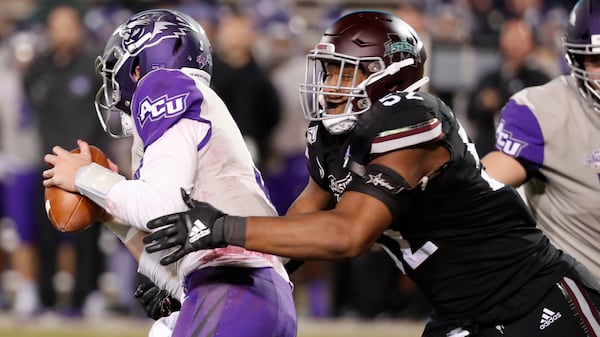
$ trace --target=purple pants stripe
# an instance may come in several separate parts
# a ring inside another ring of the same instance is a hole
[[[196,271],[187,277],[185,283],[185,289],[187,297],[182,306],[172,337],[292,337],[296,336],[297,330],[296,314],[290,285],[271,268],[257,268],[211,267]]]

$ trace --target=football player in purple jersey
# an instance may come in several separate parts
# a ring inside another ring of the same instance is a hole
[[[513,95],[502,109],[496,132],[496,151],[485,156],[482,160],[489,174],[498,180],[516,187],[522,185],[526,198],[536,217],[538,224],[553,243],[586,265],[600,281],[600,251],[597,246],[600,239],[600,122],[600,0],[581,0],[573,7],[563,41],[565,56],[571,74],[557,77],[545,85],[526,88]]]
[[[311,178],[306,188],[292,207],[294,213],[281,217],[242,216],[224,211],[197,200],[192,210],[157,218],[147,225],[155,231],[144,238],[147,252],[168,250],[169,254],[160,261],[168,265],[200,249],[233,245],[299,259],[346,259],[376,247],[387,252],[398,268],[412,278],[430,301],[434,309],[422,336],[595,336],[600,334],[598,318],[599,285],[584,266],[551,245],[514,189],[490,178],[483,169],[472,143],[448,106],[435,96],[417,91],[426,81],[422,74],[426,56],[422,42],[411,27],[395,16],[379,11],[358,11],[345,15],[332,24],[308,56],[306,82],[301,87],[303,112],[311,122],[307,131],[308,163]]]
[[[156,323],[151,333],[181,337],[195,336],[256,337],[272,336],[294,337],[297,330],[296,314],[292,296],[292,287],[280,257],[269,254],[251,251],[235,245],[195,251],[167,269],[158,263],[162,253],[152,254],[143,251],[142,237],[148,221],[158,216],[189,209],[182,196],[207,201],[234,214],[247,215],[277,215],[271,203],[239,130],[224,103],[209,86],[212,70],[211,46],[201,26],[187,15],[170,10],[154,9],[135,14],[114,31],[97,63],[103,84],[96,97],[96,109],[102,125],[107,132],[116,137],[133,135],[132,158],[134,179],[129,180],[115,172],[92,163],[88,144],[79,139],[80,154],[74,154],[58,146],[43,158],[51,167],[43,173],[45,186],[57,186],[66,190],[83,194],[105,209],[110,216],[107,224],[138,258],[140,271],[157,285],[148,284],[135,293],[152,316],[168,316],[174,307],[153,300],[153,293],[166,299],[164,289],[173,297],[182,299],[180,312]],[[201,229],[193,236],[199,239],[206,233]]]

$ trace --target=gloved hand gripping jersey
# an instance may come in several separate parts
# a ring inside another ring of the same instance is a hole
[[[143,279],[139,284],[133,296],[138,299],[145,311],[148,317],[157,320],[163,317],[167,317],[172,313],[181,309],[181,303],[175,298],[170,295],[167,290],[158,288],[153,282],[147,279]]]

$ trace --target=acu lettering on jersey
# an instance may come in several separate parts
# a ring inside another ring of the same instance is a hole
[[[140,81],[132,102],[132,113],[135,119],[136,128],[143,141],[144,149],[162,136],[169,128],[182,118],[203,121],[200,115],[201,105],[204,99],[202,93],[192,78],[178,70],[158,69],[149,73]]]
[[[527,143],[518,139],[514,138],[512,133],[504,129],[505,120],[500,120],[498,126],[496,130],[496,147],[505,153],[509,155],[514,157],[518,157],[523,148],[527,146]]]
[[[534,166],[541,167],[544,161],[544,153],[545,143],[541,128],[535,115],[529,106],[525,103],[520,103],[512,97],[507,103],[502,110],[496,130],[496,142],[495,147],[506,154],[515,158],[521,158],[526,160]]]
[[[139,123],[142,128],[148,119],[155,121],[161,118],[171,118],[183,113],[186,109],[186,100],[190,93],[186,93],[170,97],[166,94],[154,100],[148,97],[141,101],[138,115]]]

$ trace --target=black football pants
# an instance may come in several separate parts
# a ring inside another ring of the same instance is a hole
[[[510,322],[500,323],[496,325],[484,326],[474,324],[454,325],[446,325],[439,322],[429,322],[422,337],[600,337],[600,293],[596,290],[584,286],[582,282],[566,276],[561,279],[544,297],[537,305],[524,316]]]

